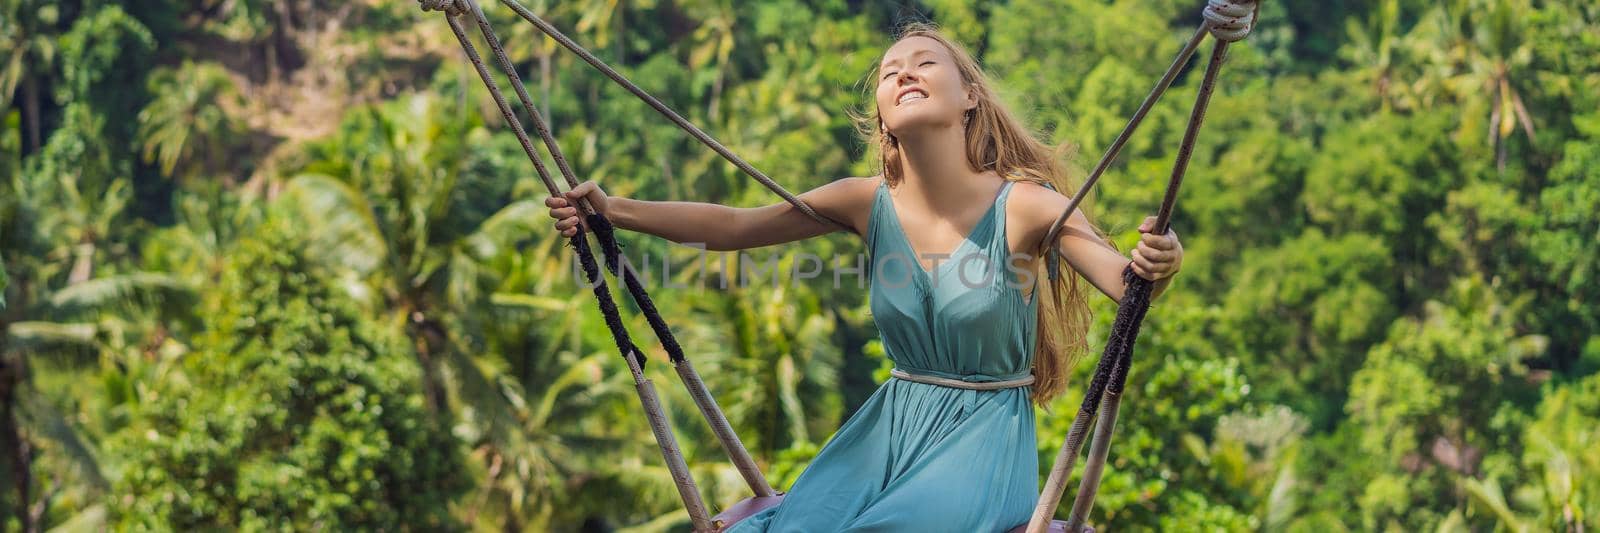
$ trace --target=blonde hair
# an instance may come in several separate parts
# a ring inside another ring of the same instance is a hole
[[[977,106],[970,111],[965,136],[967,162],[974,171],[994,171],[1006,179],[1051,186],[1064,194],[1075,190],[1059,157],[1064,150],[1057,150],[1040,141],[1002,105],[977,61],[962,47],[953,42],[932,25],[917,23],[903,27],[895,42],[914,37],[926,37],[939,42],[950,52],[964,82],[977,95]],[[1087,333],[1091,317],[1079,275],[1070,268],[1062,268],[1062,274],[1052,281],[1037,284],[1032,299],[1046,298],[1039,305],[1036,349],[1032,369],[1036,379],[1031,399],[1042,407],[1065,390],[1071,369],[1087,350]],[[876,106],[872,106],[871,113],[857,116],[858,128],[879,153],[882,174],[889,186],[896,186],[904,179],[898,141],[884,129]],[[1046,261],[1038,260],[1035,275],[1048,279],[1044,271]],[[869,80],[878,80],[876,66]],[[1035,256],[1042,256],[1043,249],[1034,249]]]

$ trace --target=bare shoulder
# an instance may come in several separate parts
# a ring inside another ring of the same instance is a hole
[[[1069,203],[1067,197],[1059,192],[1033,182],[1019,181],[1014,185],[1008,201],[1008,217],[1025,222],[1025,226],[1031,230],[1038,226],[1049,226]]]
[[[868,177],[848,177],[837,179],[818,189],[833,189],[855,201],[870,201],[876,187],[884,179],[880,176],[872,176]]]
[[[1044,239],[1050,227],[1071,202],[1066,195],[1037,183],[1022,181],[1015,184],[1008,200],[1007,215],[1013,230],[1020,238],[1014,245],[1026,246],[1030,248]],[[1070,222],[1078,222],[1082,215],[1075,212]]]
[[[800,195],[801,199],[805,201],[820,213],[831,219],[849,224],[858,235],[863,232],[869,217],[877,186],[883,181],[881,175],[870,177],[849,177],[838,179]]]

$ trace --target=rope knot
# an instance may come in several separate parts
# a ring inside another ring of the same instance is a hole
[[[460,0],[418,0],[420,6],[423,11],[441,11],[450,16],[456,16],[465,12],[466,8],[465,3]]]
[[[1203,16],[1207,22],[1210,33],[1220,41],[1225,42],[1234,42],[1245,39],[1253,28],[1258,7],[1257,0],[1209,0],[1203,11]]]

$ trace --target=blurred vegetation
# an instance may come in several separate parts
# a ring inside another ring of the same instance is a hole
[[[539,209],[543,191],[440,18],[409,2],[0,0],[0,530],[320,529],[686,531],[687,522],[590,294],[574,284],[570,255]],[[1149,316],[1094,521],[1127,530],[1585,531],[1600,528],[1600,60],[1600,4],[1582,0],[1365,0],[1353,2],[1265,2],[1256,33],[1231,51],[1174,220],[1188,251],[1185,272]],[[1080,169],[1107,145],[1199,19],[1200,2],[1052,0],[898,2],[673,0],[542,2],[529,5],[794,191],[873,171],[848,116],[868,103],[863,79],[900,22],[933,19],[971,47],[1000,82],[1004,97],[1051,141],[1075,145]],[[690,285],[653,291],[699,369],[773,482],[784,488],[885,374],[863,290],[822,277],[807,283],[724,286],[698,271],[698,250],[627,235],[630,255],[652,258],[648,273]],[[484,5],[580,176],[632,197],[761,205],[775,198],[492,1]],[[1088,207],[1124,250],[1158,199],[1199,78],[1192,69],[1150,115]],[[720,509],[744,496],[741,483],[653,345],[653,376],[707,500]],[[1078,402],[1071,394],[1039,413],[1041,467],[1048,467]],[[786,262],[806,254],[855,257],[862,245],[843,235],[771,250]],[[1091,345],[1101,345],[1115,305],[1101,298]]]

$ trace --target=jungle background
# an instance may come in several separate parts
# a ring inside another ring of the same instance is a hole
[[[542,207],[543,189],[439,15],[402,0],[0,0],[0,463],[0,530],[270,530],[687,531],[686,521],[618,354]],[[1600,99],[1600,4],[1589,0],[1266,1],[1255,33],[1231,50],[1173,222],[1188,251],[1183,272],[1147,318],[1094,520],[1115,530],[1422,531],[1579,531],[1600,529]],[[1115,135],[1199,20],[1199,0],[908,1],[530,0],[527,4],[794,191],[875,170],[849,116],[870,102],[864,79],[901,22],[934,20],[979,55],[1011,105],[1051,142],[1072,144],[1079,179]],[[655,288],[656,298],[741,436],[781,490],[887,373],[862,289],[810,283]],[[764,205],[777,199],[494,2],[483,3],[580,176],[631,197]],[[1089,211],[1124,251],[1158,203],[1203,65],[1195,59],[1094,193]],[[627,312],[704,495],[718,509],[746,494],[637,314]],[[1066,396],[1038,414],[1041,468],[1049,468],[1093,364],[1090,354]],[[630,256],[670,257],[681,277],[699,252],[657,239],[625,235]],[[842,234],[772,252],[854,256],[859,240]],[[1116,305],[1098,296],[1091,343],[1097,354]]]

